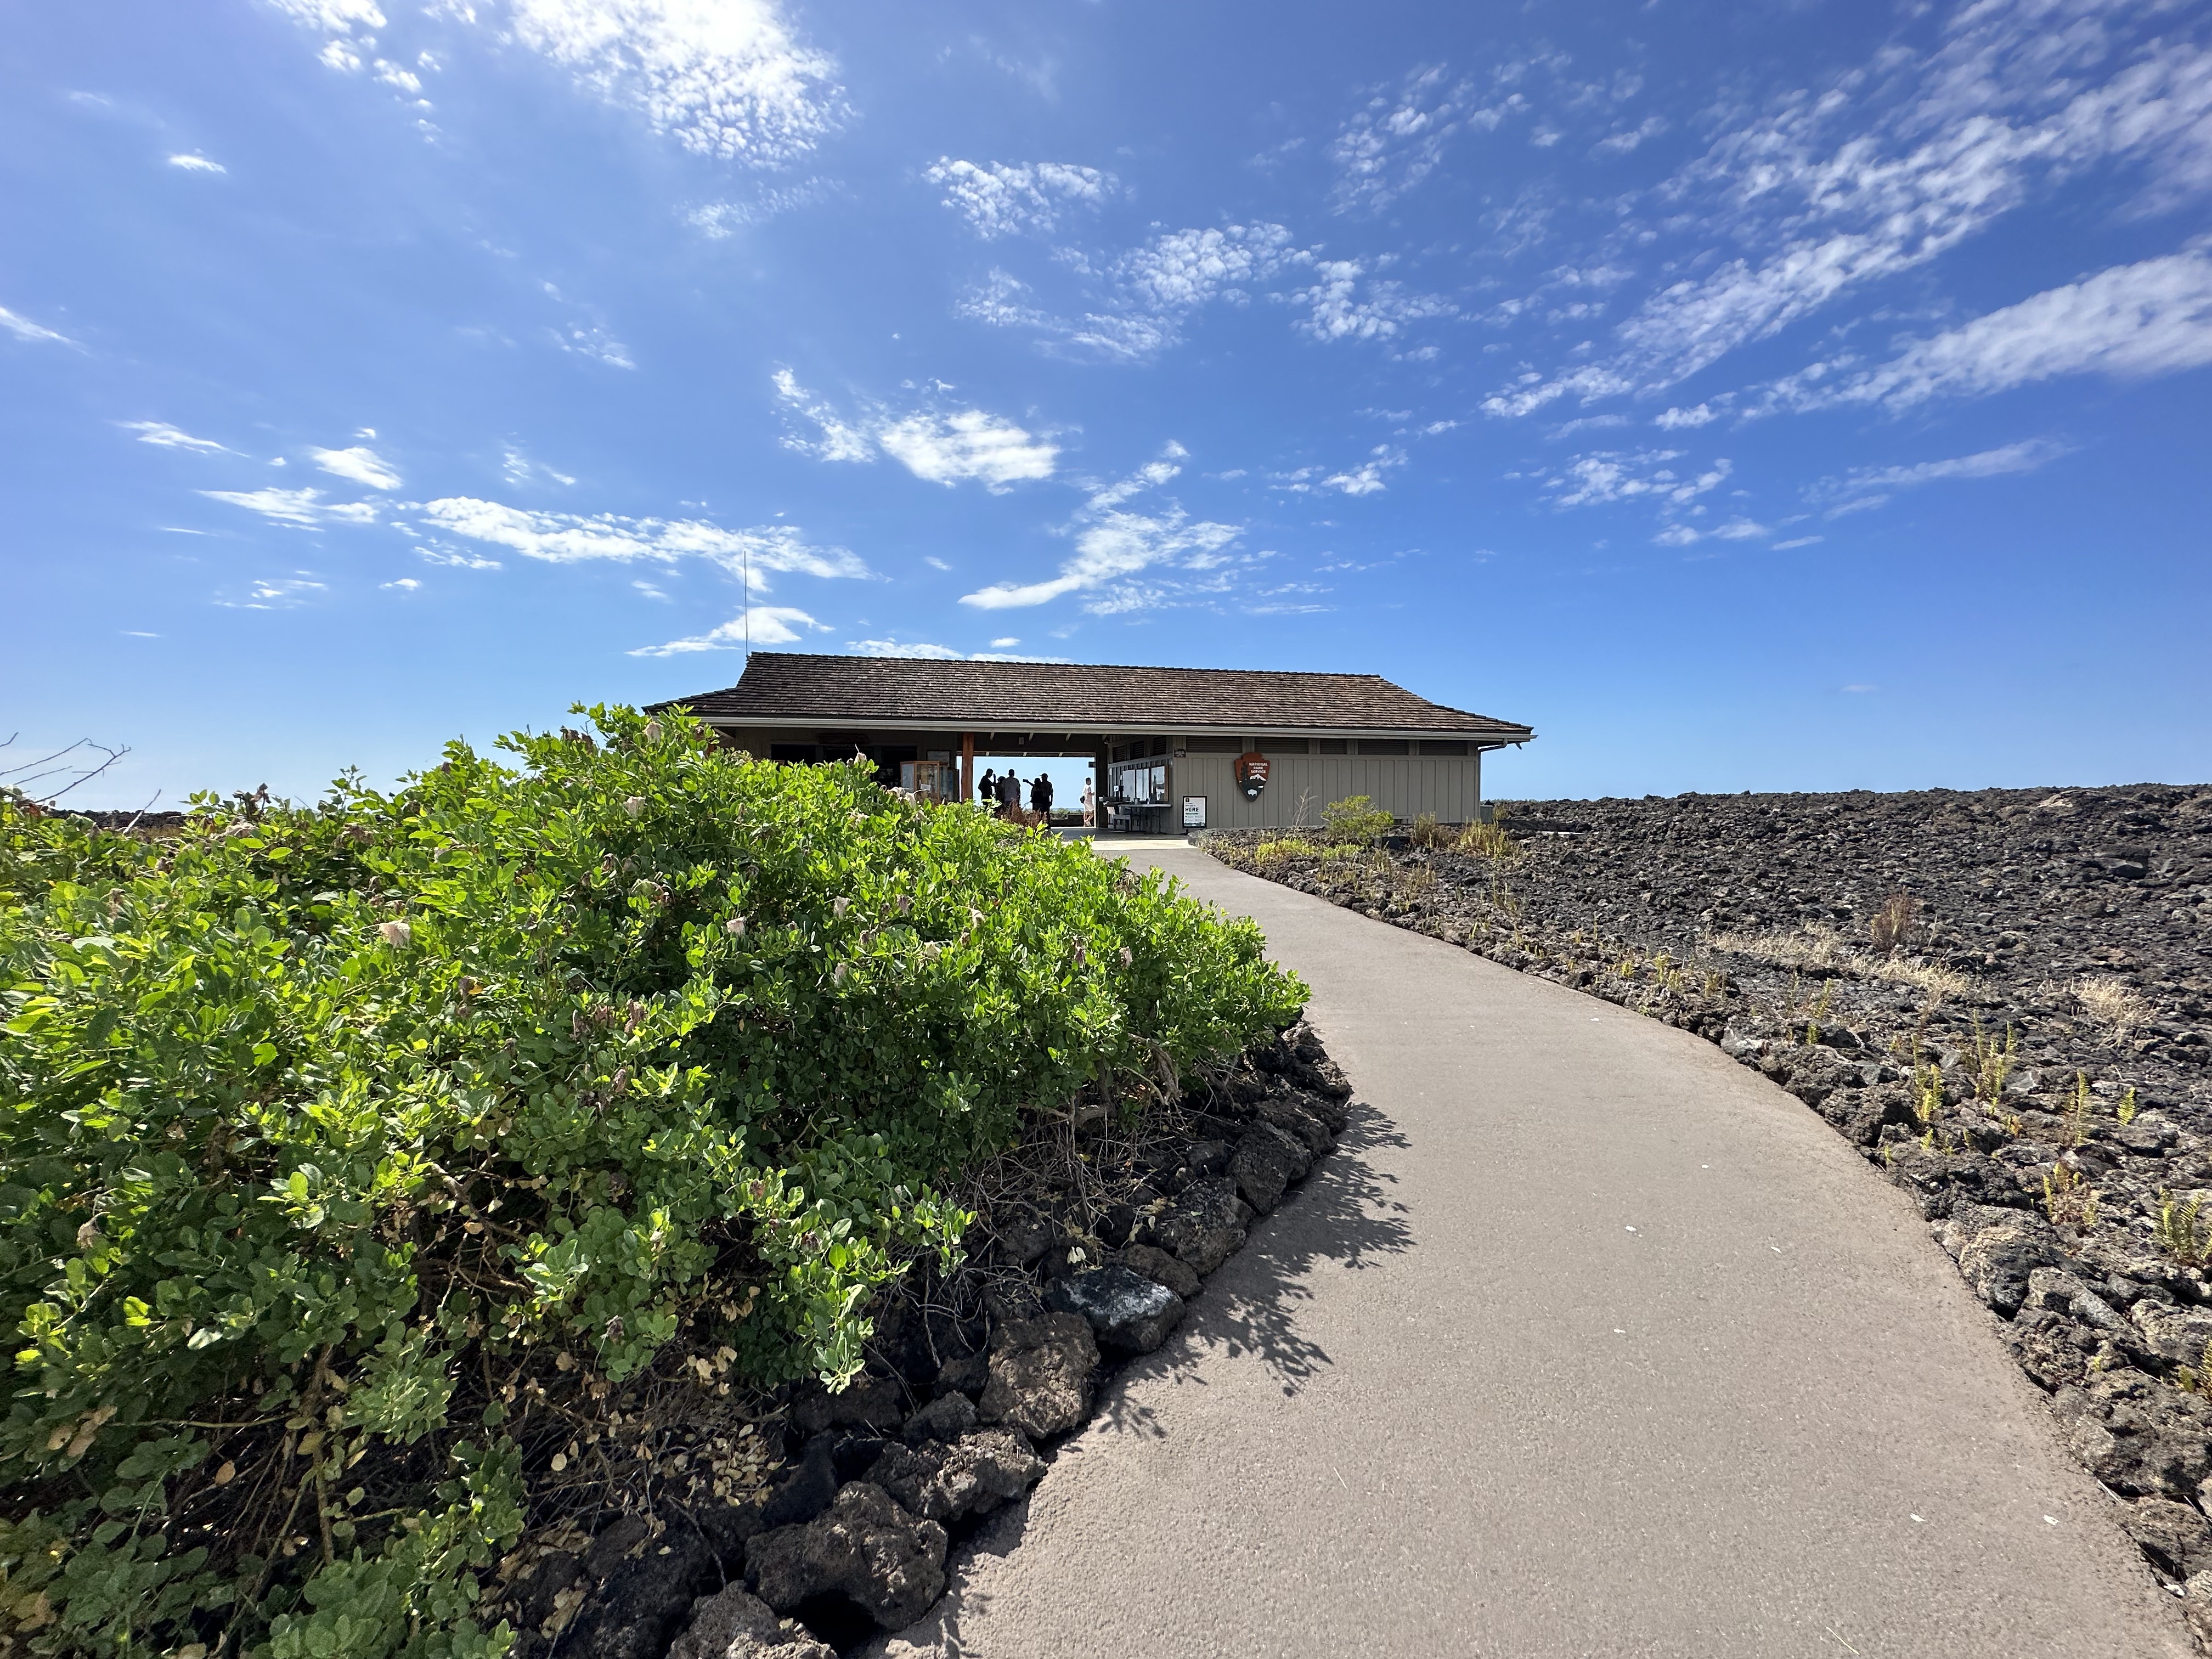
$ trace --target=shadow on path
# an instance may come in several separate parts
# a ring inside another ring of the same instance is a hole
[[[1404,1254],[1414,1246],[1407,1206],[1391,1192],[1398,1177],[1375,1169],[1367,1156],[1379,1149],[1402,1150],[1410,1145],[1397,1127],[1373,1107],[1355,1102],[1336,1152],[1317,1161],[1305,1180],[1268,1215],[1255,1220],[1247,1245],[1205,1281],[1183,1323],[1160,1351],[1129,1363],[1109,1383],[1090,1424],[1047,1455],[1053,1466],[1045,1480],[1080,1479],[1082,1457],[1100,1436],[1133,1435],[1164,1440],[1170,1435],[1159,1410],[1132,1396],[1160,1381],[1176,1388],[1207,1386],[1203,1369],[1222,1359],[1258,1358],[1288,1398],[1334,1360],[1298,1329],[1298,1310],[1314,1297],[1307,1280],[1316,1268],[1330,1263],[1346,1271],[1363,1271],[1380,1257]],[[861,1655],[958,1659],[970,1652],[961,1631],[964,1616],[988,1617],[990,1595],[968,1587],[978,1560],[1015,1556],[1027,1530],[1035,1492],[997,1515],[953,1550],[947,1566],[951,1589],[921,1622],[895,1637],[879,1638],[856,1650]]]

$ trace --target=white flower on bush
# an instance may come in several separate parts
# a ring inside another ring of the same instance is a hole
[[[1125,968],[1132,967],[1133,963],[1133,956],[1130,948],[1125,945],[1120,948],[1119,956],[1121,965]]]
[[[835,964],[833,970],[833,983],[842,986],[848,975],[848,965],[847,962],[841,960]]]
[[[379,925],[378,932],[384,942],[394,947],[405,947],[411,942],[411,926],[404,920],[389,920]]]
[[[632,796],[626,799],[623,804],[624,809],[628,815],[634,818],[641,817],[647,805],[644,798],[638,796]]]
[[[657,717],[648,720],[643,729],[643,738],[647,744],[657,744],[660,739],[663,729],[660,722]]]
[[[839,896],[832,900],[833,915],[842,918],[850,906],[849,897]]]
[[[941,954],[942,947],[939,943],[932,941],[925,944],[921,948],[920,954],[922,961],[926,963],[935,963]]]
[[[743,937],[746,932],[747,920],[743,915],[730,918],[725,924],[726,933],[736,937]]]

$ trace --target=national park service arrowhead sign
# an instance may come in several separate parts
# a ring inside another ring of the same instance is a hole
[[[1249,751],[1240,757],[1235,765],[1234,773],[1237,784],[1247,800],[1256,800],[1263,791],[1268,780],[1270,763],[1265,756],[1256,751]]]

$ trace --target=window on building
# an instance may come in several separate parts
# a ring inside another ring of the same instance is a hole
[[[1407,740],[1395,739],[1361,739],[1358,744],[1358,752],[1364,756],[1404,756],[1408,754],[1410,746]]]
[[[1468,744],[1464,741],[1435,740],[1422,740],[1418,750],[1424,757],[1464,757],[1468,752]]]
[[[1350,752],[1349,740],[1322,738],[1316,740],[1316,752],[1325,755],[1344,755]]]

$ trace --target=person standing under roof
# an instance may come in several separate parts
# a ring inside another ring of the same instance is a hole
[[[977,783],[977,802],[988,805],[995,800],[998,794],[995,769],[987,769]]]
[[[1021,784],[1016,774],[1011,769],[999,778],[997,785],[999,803],[1003,816],[1011,821],[1018,821],[1021,809]]]
[[[1054,793],[1052,781],[1048,775],[1041,774],[1030,783],[1030,798],[1031,810],[1039,815],[1042,821],[1048,823]]]

